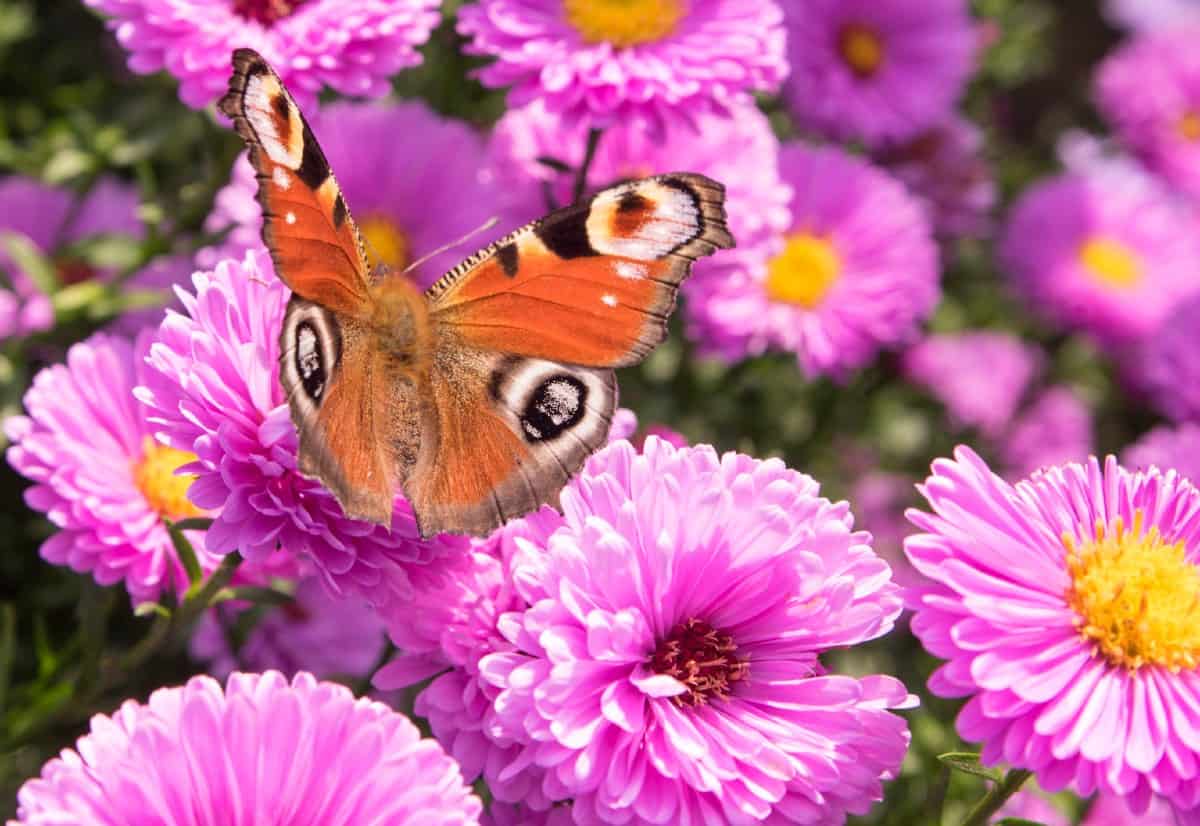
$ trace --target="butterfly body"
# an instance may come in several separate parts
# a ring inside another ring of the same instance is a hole
[[[402,490],[412,505],[422,535],[446,531],[481,534],[557,498],[560,490],[591,453],[604,444],[618,398],[614,368],[636,364],[661,341],[681,283],[696,258],[734,244],[725,226],[722,186],[702,176],[682,172],[620,184],[517,230],[465,260],[424,293],[402,274],[369,267],[359,234],[328,163],[301,113],[265,60],[249,50],[236,51],[230,91],[220,105],[249,146],[264,214],[263,235],[279,276],[293,291],[280,336],[280,376],[299,435],[298,468],[326,484],[350,516],[390,525],[396,491]]]

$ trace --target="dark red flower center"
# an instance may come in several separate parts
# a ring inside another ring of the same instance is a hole
[[[684,684],[689,691],[671,698],[678,706],[694,706],[702,704],[713,698],[724,699],[728,697],[734,683],[748,679],[750,661],[737,658],[737,647],[731,636],[720,632],[703,620],[693,618],[674,627],[666,639],[660,642],[651,660],[651,667],[655,672],[672,676]]]
[[[267,26],[274,24],[275,22],[292,14],[296,8],[302,5],[307,0],[231,0],[234,12],[245,19],[255,21]]]
[[[91,280],[97,275],[96,269],[82,260],[69,257],[64,257],[56,262],[55,268],[59,282],[64,286],[76,284]]]

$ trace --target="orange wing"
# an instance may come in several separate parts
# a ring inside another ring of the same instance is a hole
[[[521,229],[473,256],[428,290],[434,324],[452,332],[464,346],[593,367],[621,367],[640,362],[666,335],[667,320],[674,307],[679,284],[690,274],[694,259],[734,245],[725,223],[723,186],[695,173],[675,173],[618,185]]]
[[[358,231],[323,152],[295,102],[269,65],[253,50],[239,49],[234,54],[234,71],[228,92],[218,106],[231,119],[239,135],[245,140],[259,182],[258,195],[263,211],[263,238],[273,258],[277,274],[295,292],[334,311],[358,317],[366,315],[369,270]]]

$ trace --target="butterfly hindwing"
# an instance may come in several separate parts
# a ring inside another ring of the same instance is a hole
[[[295,292],[337,313],[364,316],[368,303],[369,270],[358,231],[328,163],[306,120],[276,74],[259,55],[245,48],[234,53],[234,71],[229,90],[218,106],[233,121],[235,128],[248,145],[250,159],[259,181],[258,194],[263,213],[263,238],[273,258],[278,276]]]
[[[469,259],[429,289],[434,324],[451,329],[460,341],[477,348],[594,367],[621,367],[639,362],[665,337],[667,320],[675,304],[677,291],[697,258],[734,245],[725,223],[723,186],[698,174],[676,173],[621,184],[524,227]]]

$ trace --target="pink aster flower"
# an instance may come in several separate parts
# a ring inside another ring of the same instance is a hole
[[[1041,467],[1068,462],[1082,462],[1093,452],[1093,416],[1084,400],[1073,390],[1065,386],[1053,386],[1042,391],[1012,424],[1011,428],[999,444],[999,450],[1006,469],[1006,476],[1015,479],[1023,478]]]
[[[379,702],[355,698],[345,686],[317,681],[305,672],[289,681],[276,671],[263,674],[233,674],[223,686],[208,676],[194,677],[181,687],[158,689],[144,705],[128,699],[112,716],[93,716],[89,733],[44,766],[40,777],[27,781],[18,794],[17,823],[44,826],[69,823],[153,823],[165,826],[190,826],[197,823],[304,823],[344,826],[363,824],[470,826],[477,823],[482,806],[463,781],[457,766],[437,745],[423,738],[411,722]]]
[[[1175,816],[1169,803],[1161,798],[1154,798],[1145,812],[1135,815],[1129,808],[1124,800],[1118,796],[1109,794],[1099,794],[1090,807],[1080,826],[1179,826],[1180,822]]]
[[[544,811],[535,811],[526,806],[492,801],[480,822],[484,826],[573,826],[572,808],[568,805],[557,806]]]
[[[366,243],[370,258],[398,271],[480,227],[496,212],[499,199],[485,167],[483,139],[465,124],[439,116],[419,102],[379,104],[334,103],[310,117],[310,124],[324,150]],[[221,246],[200,256],[200,265],[212,268],[221,258],[240,257],[248,249],[261,249],[261,209],[256,199],[257,181],[244,154],[235,164],[231,182],[220,192],[205,227],[210,233],[230,229]],[[466,246],[438,253],[414,270],[412,277],[424,286],[432,283],[485,241],[476,238]],[[497,237],[516,224],[489,231],[488,237]],[[398,135],[404,136],[403,151],[396,151]]]
[[[879,169],[839,149],[790,145],[780,154],[783,181],[793,188],[789,229],[759,244],[727,252],[702,269],[685,286],[688,331],[702,352],[732,361],[772,350],[794,351],[805,373],[842,375],[869,362],[881,349],[900,344],[914,336],[918,324],[931,313],[939,297],[938,252],[925,211],[900,183]]]
[[[1120,47],[1101,64],[1096,77],[1096,102],[1121,141],[1150,167],[1173,185],[1195,196],[1200,196],[1200,60],[1192,46],[1200,30],[1200,5],[1195,5],[1198,12],[1191,27],[1182,26],[1135,37]]]
[[[92,575],[101,586],[123,582],[135,603],[157,599],[165,590],[181,594],[190,584],[162,519],[176,520],[206,515],[185,497],[193,478],[175,472],[192,461],[195,456],[157,443],[145,409],[134,400],[133,389],[145,375],[143,360],[150,341],[144,336],[136,346],[123,339],[99,334],[70,348],[65,362],[39,371],[24,399],[26,415],[8,418],[4,431],[12,443],[6,454],[11,466],[34,483],[24,494],[29,508],[45,514],[58,530],[41,545],[40,554],[46,561]],[[204,572],[212,572],[221,558],[207,549],[203,532],[189,531],[188,535]],[[293,574],[295,565],[280,555],[266,554],[259,559],[258,574]],[[253,580],[254,565],[239,573]]]
[[[1137,357],[1137,376],[1139,385],[1144,389],[1156,408],[1176,422],[1200,420],[1200,355],[1197,351],[1197,331],[1200,327],[1200,291],[1175,308],[1153,334],[1148,336]],[[1196,286],[1200,290],[1200,281]]]
[[[552,799],[573,799],[576,823],[841,822],[846,812],[863,813],[882,795],[882,781],[893,776],[908,746],[905,721],[888,710],[916,703],[899,682],[887,676],[853,678],[826,673],[819,653],[879,636],[889,631],[902,606],[886,566],[853,530],[848,507],[819,497],[817,483],[774,460],[759,461],[732,452],[720,458],[710,447],[678,449],[651,437],[640,455],[628,443],[616,443],[595,455],[563,494],[564,518],[544,546],[519,538],[510,582],[528,607],[502,615],[497,627],[510,648],[483,657],[479,671],[498,689],[488,730],[525,746],[510,772],[532,764],[546,773],[540,789]]]
[[[366,0],[349,7],[339,0],[84,0],[87,5],[110,17],[108,24],[123,47],[130,52],[128,66],[134,73],[149,74],[166,69],[180,81],[180,99],[193,108],[202,108],[216,100],[227,88],[234,48],[252,47],[267,59],[302,106],[312,105],[323,87],[328,86],[346,95],[380,97],[390,91],[389,76],[421,62],[416,47],[423,44],[440,21],[439,0]]]
[[[411,596],[415,584],[437,580],[462,554],[468,543],[464,538],[442,537],[421,541],[410,506],[398,495],[391,529],[345,517],[335,498],[318,482],[302,476],[297,469],[297,437],[278,375],[278,337],[290,291],[274,277],[265,253],[250,252],[242,262],[222,261],[214,271],[193,274],[194,293],[180,292],[184,313],[168,312],[150,352],[138,396],[150,409],[150,420],[167,444],[198,456],[185,470],[197,476],[187,495],[195,505],[217,513],[207,536],[208,549],[221,555],[238,549],[251,562],[270,555],[280,545],[292,554],[311,560],[324,581],[336,591],[352,591],[378,606]]]
[[[992,822],[1000,822],[1007,818],[1019,819],[1037,823],[1043,826],[1072,826],[1071,819],[1043,796],[1031,790],[1021,790],[1011,797],[994,817]]]
[[[1156,467],[1164,472],[1173,470],[1196,483],[1200,483],[1200,423],[1185,423],[1174,427],[1162,426],[1150,431],[1122,452],[1122,462],[1128,467],[1142,470]]]
[[[946,118],[963,90],[973,68],[977,37],[966,0],[882,0],[810,0],[790,3],[786,19],[791,72],[783,93],[799,123],[830,137],[861,139],[873,146],[911,139]]]
[[[1065,327],[1085,330],[1113,348],[1139,339],[1156,328],[1178,302],[1196,289],[1195,264],[1200,255],[1193,214],[1170,196],[1156,180],[1128,165],[1109,165],[1064,173],[1044,180],[1027,189],[1012,208],[1000,244],[1000,258],[1015,286],[1046,316]]]
[[[1127,471],[1113,458],[1050,467],[1013,486],[996,475],[967,447],[959,447],[953,460],[938,460],[922,490],[933,512],[909,511],[910,518],[921,532],[905,541],[908,559],[931,582],[915,599],[914,632],[931,654],[946,660],[930,679],[929,688],[939,696],[969,698],[959,715],[956,729],[965,740],[983,743],[981,758],[988,766],[1001,762],[1035,772],[1040,785],[1053,792],[1069,786],[1083,796],[1099,791],[1125,796],[1134,812],[1145,812],[1154,793],[1164,796],[1179,810],[1200,813],[1200,556],[1200,491],[1175,473]]]
[[[589,170],[588,187],[598,189],[622,180],[684,169],[707,175],[725,184],[729,226],[740,247],[752,243],[767,234],[783,232],[789,226],[791,189],[781,180],[778,168],[779,144],[765,115],[750,101],[740,101],[728,116],[698,112],[691,123],[673,123],[657,133],[643,122],[625,120],[614,124],[602,135]],[[499,121],[492,136],[489,154],[498,189],[515,220],[521,223],[541,217],[547,210],[545,195],[547,190],[559,206],[571,203],[574,174],[557,172],[537,159],[550,157],[577,169],[584,159],[588,133],[584,124],[567,125],[548,111],[540,100],[521,109],[508,111]],[[697,271],[710,262],[710,258],[697,263]]]
[[[1136,31],[1162,30],[1200,24],[1200,4],[1193,0],[1107,0],[1105,7],[1106,15],[1117,25]]]
[[[207,612],[190,639],[189,650],[193,659],[207,662],[209,673],[222,679],[238,668],[260,671],[275,669],[288,676],[306,670],[321,678],[362,678],[368,676],[382,654],[385,641],[383,625],[376,613],[364,601],[334,597],[316,578],[303,579],[297,586],[293,602],[273,608],[254,625],[235,657],[226,634],[234,626],[245,607],[224,603]]]
[[[27,238],[40,253],[54,261],[59,281],[66,284],[109,275],[94,270],[64,252],[67,245],[100,233],[142,235],[142,226],[137,218],[138,194],[135,190],[110,178],[101,178],[76,205],[77,196],[67,190],[50,187],[32,179],[13,176],[0,179],[0,233],[17,233]],[[0,271],[4,272],[12,289],[0,289],[0,340],[47,330],[54,325],[54,311],[50,298],[39,289],[26,273],[15,266],[4,249],[0,247]]]
[[[988,163],[983,155],[984,137],[980,129],[965,118],[953,116],[903,143],[886,147],[876,155],[878,162],[906,184],[915,195],[926,204],[939,236],[947,238],[988,236],[991,232],[992,211],[997,199],[997,186]]]
[[[512,87],[508,102],[516,108],[541,98],[553,112],[600,128],[637,118],[660,125],[710,111],[725,111],[749,92],[774,90],[787,73],[782,10],[771,0],[539,0],[478,0],[459,9],[458,31],[469,39],[467,52],[497,58],[479,73],[484,84],[494,87]]]
[[[1041,369],[1043,360],[1039,349],[1016,336],[1003,332],[978,330],[959,333],[928,336],[904,353],[901,369],[909,380],[922,386],[942,402],[957,426],[978,428],[984,436],[995,438],[1008,426],[1030,382]]]

